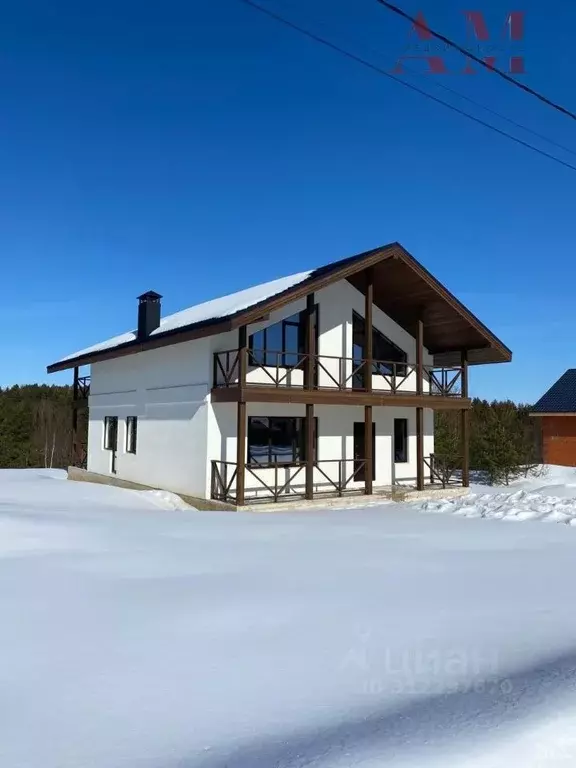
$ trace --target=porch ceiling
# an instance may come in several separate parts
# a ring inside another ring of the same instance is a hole
[[[405,258],[395,256],[376,263],[373,268],[373,285],[374,303],[412,336],[416,336],[418,319],[422,319],[424,326],[424,345],[434,356],[434,362],[438,365],[459,365],[461,361],[461,350],[467,350],[469,363],[475,364],[508,361],[511,357],[509,350],[475,317],[426,270],[409,256]],[[348,281],[364,295],[368,273],[363,270],[347,277]]]

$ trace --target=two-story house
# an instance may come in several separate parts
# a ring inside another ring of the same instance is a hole
[[[89,472],[182,493],[192,497],[243,505],[258,499],[313,498],[322,494],[365,493],[403,483],[421,489],[434,479],[434,409],[457,409],[461,414],[461,479],[468,485],[468,368],[472,365],[510,361],[512,352],[401,246],[395,243],[315,269],[261,285],[161,318],[160,296],[152,291],[139,297],[137,329],[86,349],[48,366],[48,372],[74,368],[76,464],[85,464]],[[90,411],[86,454],[77,437],[78,409],[86,404]],[[90,365],[90,376],[81,376],[81,367]]]

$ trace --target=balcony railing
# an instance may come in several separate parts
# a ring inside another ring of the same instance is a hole
[[[86,376],[84,377],[79,377],[77,381],[77,389],[75,395],[75,399],[78,400],[87,399],[89,395],[90,389],[90,376]]]
[[[247,463],[244,470],[245,502],[279,502],[295,499],[304,499],[306,491],[305,484],[306,464],[301,462],[286,464]],[[312,481],[314,499],[326,496],[342,496],[350,494],[364,494],[365,488],[366,459],[321,459],[314,463]],[[425,483],[427,487],[445,487],[461,484],[461,458],[456,460],[435,454],[424,458]],[[237,500],[236,493],[238,466],[235,462],[211,460],[211,499],[235,504]],[[399,480],[392,477],[390,486],[382,486],[382,490],[390,490],[394,487],[416,488],[417,478],[407,476]],[[378,474],[378,462],[376,462],[376,473]]]
[[[429,457],[424,457],[424,465],[429,474],[430,483],[435,484],[440,483],[444,489],[450,485],[460,485],[462,474],[462,456],[448,456],[431,453]]]
[[[240,354],[246,354],[246,386],[281,388],[307,388],[310,375],[312,388],[317,390],[366,391],[367,382],[374,393],[409,394],[419,394],[417,365],[413,363],[362,359],[265,350],[248,350],[243,353],[237,349],[214,353],[213,368],[213,387],[238,387],[240,371]],[[424,364],[421,390],[424,395],[447,397],[462,397],[462,367],[441,367]],[[370,371],[368,380],[368,366]]]
[[[269,464],[245,464],[245,472],[246,500],[278,502],[282,500],[305,497],[305,463],[299,462],[288,464],[277,463]],[[314,497],[325,495],[334,495],[341,496],[348,492],[362,493],[364,488],[364,474],[366,463],[365,459],[329,459],[316,461],[314,465]],[[235,503],[236,499],[237,464],[233,462],[211,460],[211,499]]]

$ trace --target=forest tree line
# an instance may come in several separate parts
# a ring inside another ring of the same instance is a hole
[[[488,401],[474,398],[469,416],[470,424],[470,469],[482,474],[482,479],[490,483],[506,483],[542,463],[541,423],[539,419],[529,416],[531,408],[528,404],[517,404],[511,401]],[[456,411],[437,411],[435,415],[435,454],[440,457],[440,464],[448,477],[460,470],[462,450],[460,439],[461,422],[460,413]]]
[[[0,468],[43,467],[64,468],[72,464],[72,386],[42,385],[34,384],[0,388]]]

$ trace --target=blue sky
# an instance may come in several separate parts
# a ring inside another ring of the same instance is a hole
[[[65,354],[134,327],[137,294],[151,288],[163,294],[165,313],[260,282],[309,268],[398,239],[514,350],[513,364],[475,368],[470,379],[474,395],[533,401],[567,368],[576,365],[574,337],[574,173],[505,140],[283,28],[236,0],[86,3],[21,0],[3,7],[0,28],[0,242],[4,290],[0,308],[2,359],[0,385],[38,381],[69,381],[67,373],[47,378],[44,367]],[[390,69],[408,42],[408,25],[370,0],[261,0],[263,4]],[[573,109],[575,7],[564,4],[552,13],[545,3],[525,0],[524,82]],[[490,74],[444,76],[445,83],[576,150],[575,124]],[[465,43],[462,2],[401,1],[405,10],[425,13],[430,23]],[[485,0],[477,6],[496,28],[512,4]],[[441,98],[451,98],[422,75],[412,80]],[[455,70],[462,62],[449,57]]]

